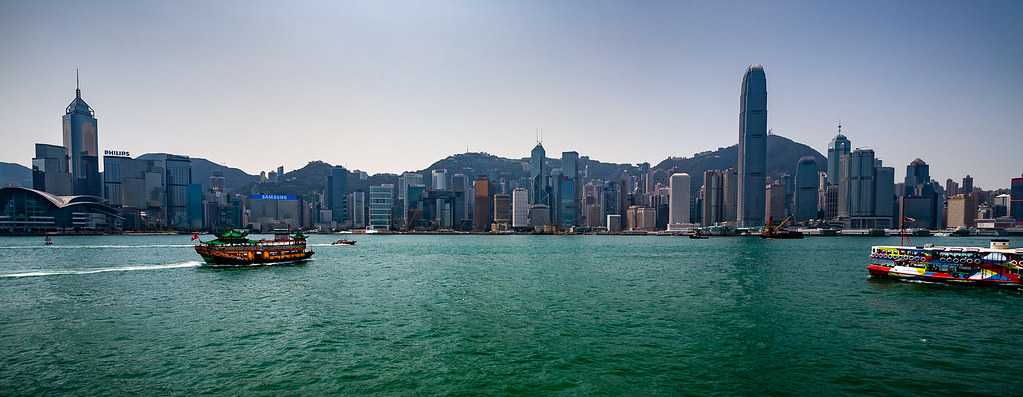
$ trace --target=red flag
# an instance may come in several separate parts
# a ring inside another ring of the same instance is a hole
[[[196,232],[195,231],[192,235],[192,236],[191,240],[194,241],[199,239],[199,234]]]

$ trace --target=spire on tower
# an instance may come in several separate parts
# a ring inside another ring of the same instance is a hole
[[[78,68],[76,68],[76,97],[80,98],[81,97],[80,93],[80,89],[79,72]]]

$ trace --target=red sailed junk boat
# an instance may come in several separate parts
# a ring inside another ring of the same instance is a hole
[[[929,245],[921,247],[887,246],[876,246],[871,248],[871,264],[866,267],[871,277],[897,279],[911,281],[969,285],[1023,287],[1023,249],[1010,249],[1007,240],[992,240],[990,248],[966,247],[941,247]]]
[[[275,233],[274,240],[251,240],[247,238],[248,233],[244,231],[228,230],[221,234],[214,240],[207,242],[200,241],[195,247],[196,251],[210,267],[231,267],[250,266],[283,263],[292,263],[306,260],[315,253],[306,249],[306,237],[300,232],[292,234],[285,231]]]

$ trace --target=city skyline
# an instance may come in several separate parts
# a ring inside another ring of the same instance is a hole
[[[11,40],[1,46],[7,54],[0,70],[6,106],[0,113],[9,123],[0,160],[28,165],[34,143],[60,144],[59,112],[70,100],[73,68],[82,67],[82,92],[101,120],[100,149],[174,153],[210,159],[254,174],[281,165],[290,170],[316,159],[376,173],[423,169],[437,159],[468,149],[522,159],[537,127],[545,128],[545,147],[553,153],[572,150],[602,161],[639,164],[735,144],[737,77],[749,63],[763,63],[773,79],[769,129],[825,153],[840,118],[853,148],[870,148],[896,168],[896,180],[903,179],[902,167],[917,157],[927,161],[936,180],[972,175],[979,187],[999,188],[1022,171],[1014,156],[990,156],[992,141],[1005,153],[1020,152],[1020,116],[1013,111],[1020,51],[1007,42],[1019,28],[1005,22],[1020,14],[1020,7],[1005,2],[970,7],[944,4],[927,11],[896,5],[834,10],[850,25],[869,19],[895,41],[886,45],[872,32],[831,32],[835,48],[795,40],[822,51],[787,59],[779,56],[806,49],[784,44],[786,35],[820,31],[820,21],[779,33],[765,31],[764,48],[750,47],[738,58],[700,42],[674,49],[672,40],[693,36],[658,24],[673,16],[683,21],[707,14],[721,14],[719,6],[652,5],[640,10],[623,10],[613,5],[585,8],[578,5],[531,7],[492,3],[469,9],[439,6],[402,7],[399,3],[348,5],[329,10],[307,3],[282,13],[265,3],[230,19],[222,5],[207,5],[207,18],[174,26],[169,18],[195,11],[181,5],[166,5],[151,14],[106,2],[84,11],[70,5],[47,17],[47,5],[9,4],[1,29]],[[382,32],[391,34],[381,47],[359,40],[352,65],[328,55],[320,67],[304,41],[325,29],[314,10],[363,22],[341,28],[340,37],[363,38]],[[727,35],[720,15],[701,25],[724,49],[736,46],[736,35],[795,17],[791,2],[778,10],[750,7],[735,11],[742,16],[763,15],[764,19]],[[117,49],[98,27],[65,21],[75,10],[102,19],[141,13],[128,27],[143,33]],[[232,55],[252,60],[256,50],[237,40],[261,21],[276,22],[254,36],[263,39],[290,32],[293,36],[271,40],[271,54],[292,56],[243,67]],[[59,56],[24,35],[53,35],[74,29],[97,47],[64,48],[74,56]],[[446,59],[465,60],[486,50],[485,41],[451,33],[455,27],[494,34],[498,61],[446,65]],[[256,144],[285,135],[296,143],[275,148],[275,156],[250,156]],[[187,51],[170,42],[172,37],[209,33],[211,39]],[[894,17],[925,13],[933,19],[907,27],[895,27]],[[423,71],[390,63],[376,75],[366,70],[406,56]],[[204,61],[157,63],[184,53],[207,53]],[[348,80],[332,79],[327,66],[357,72]],[[166,47],[166,54],[141,46],[147,37]],[[560,18],[582,18],[572,29],[557,26]],[[556,52],[581,43],[573,59]],[[428,27],[429,16],[451,24],[446,28]],[[620,28],[603,28],[602,16],[621,22]],[[313,23],[306,27],[291,26],[287,22],[304,17]],[[952,21],[965,7],[970,24]],[[239,30],[210,30],[215,20]],[[42,23],[27,27],[19,16],[31,16]],[[922,81],[942,81],[942,94]],[[545,72],[523,64],[529,55]],[[416,46],[417,32],[433,46]],[[939,27],[946,28],[929,41],[922,39]],[[439,94],[448,82],[455,96]],[[554,47],[534,43],[556,37]],[[872,62],[859,56],[874,50],[878,46]],[[337,131],[322,126],[340,119]],[[591,43],[592,38],[606,38],[606,45]],[[917,28],[899,36],[891,30]],[[532,31],[522,24],[536,17]],[[436,72],[434,80],[417,79]],[[494,77],[487,71],[508,71]]]

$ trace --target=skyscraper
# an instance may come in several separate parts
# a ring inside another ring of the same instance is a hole
[[[547,204],[547,179],[548,172],[545,168],[545,150],[539,142],[531,151],[530,165],[531,204]]]
[[[512,228],[524,228],[528,226],[529,203],[528,202],[528,190],[524,188],[515,188],[512,192]]]
[[[670,188],[669,211],[669,225],[682,225],[690,223],[691,184],[690,174],[685,173],[678,173],[671,175],[669,182]]]
[[[840,169],[841,165],[840,160],[842,156],[850,154],[851,148],[851,142],[841,132],[841,124],[838,127],[838,133],[828,145],[827,173],[828,183],[836,186],[839,182]]]
[[[968,194],[972,193],[974,189],[973,184],[973,178],[967,174],[962,180],[961,193]]]
[[[581,182],[580,182],[578,164],[579,156],[577,152],[573,151],[567,151],[562,153],[562,177],[557,187],[558,191],[559,203],[558,213],[559,215],[558,223],[562,226],[567,228],[579,225],[580,204],[579,206]]]
[[[818,210],[817,206],[818,201],[819,180],[820,176],[818,167],[815,158],[810,156],[805,156],[798,161],[796,169],[796,190],[794,202],[794,217],[796,221],[806,221],[812,219],[817,218]]]
[[[704,226],[711,226],[723,220],[723,210],[724,195],[723,185],[724,175],[731,170],[720,171],[708,170],[704,172],[704,183],[702,191],[703,192],[701,224]]]
[[[977,203],[974,197],[968,194],[958,194],[949,198],[947,203],[948,207],[946,224],[948,228],[954,228],[963,227],[967,228],[976,226]]]
[[[68,154],[66,147],[44,144],[35,144],[35,156],[32,160],[32,168],[33,188],[42,191],[58,196],[72,195],[73,191],[71,181],[71,175],[68,168],[69,164]]]
[[[102,196],[99,170],[99,162],[97,124],[93,109],[82,99],[80,89],[77,85],[77,71],[76,73],[76,98],[66,107],[66,114],[62,117],[63,131],[63,145],[67,150],[70,161],[70,168],[73,194],[84,195]]]
[[[736,169],[730,168],[723,171],[722,178],[722,189],[723,193],[722,204],[722,213],[721,217],[723,221],[730,223],[736,222],[737,214],[737,195],[738,175]]]
[[[324,191],[325,195],[324,199],[328,207],[331,211],[332,221],[336,222],[339,226],[348,222],[348,218],[347,195],[348,191],[347,182],[349,172],[344,168],[340,166],[334,166],[326,178]]]
[[[489,184],[489,180],[487,176],[478,176],[473,184],[474,189],[474,202],[473,231],[481,232],[488,230],[491,222],[491,205]]]
[[[1023,221],[1023,176],[1011,179],[1010,192],[1009,215],[1018,222]]]
[[[765,71],[761,65],[748,66],[742,81],[740,103],[738,158],[738,187],[737,220],[739,227],[755,227],[764,225],[765,207],[765,196],[767,116],[767,87]]]
[[[434,190],[448,190],[448,175],[447,170],[442,169],[438,170],[432,170],[432,183],[431,188]]]
[[[368,228],[371,230],[385,231],[390,230],[392,223],[392,215],[395,192],[393,184],[381,184],[383,185],[371,186],[369,189],[369,223]]]

